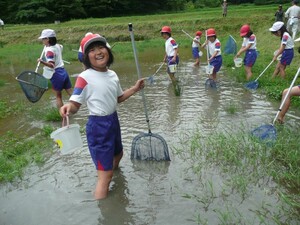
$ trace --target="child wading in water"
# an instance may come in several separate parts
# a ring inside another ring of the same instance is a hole
[[[179,62],[178,49],[178,45],[175,40],[171,37],[171,28],[168,26],[163,26],[161,30],[161,36],[166,40],[165,43],[165,55],[163,61],[167,63],[167,72],[170,78],[175,89],[174,88],[176,96],[177,94],[180,95],[180,89],[178,85],[178,82],[175,76],[176,70],[177,70],[177,66]]]
[[[208,46],[208,55],[209,53],[208,60],[208,64],[212,65],[214,68],[212,74],[210,75],[210,79],[212,79],[215,83],[217,78],[217,73],[220,69],[222,65],[221,47],[221,43],[220,42],[217,38],[216,32],[213,28],[209,28],[206,33],[207,37],[206,43],[202,45],[203,48],[207,48]]]
[[[41,36],[37,39],[41,39],[45,47],[45,61],[43,58],[39,58],[38,61],[49,68],[53,69],[53,73],[52,77],[49,77],[52,85],[52,88],[56,96],[56,105],[58,109],[63,105],[62,96],[62,91],[64,88],[69,96],[72,94],[72,85],[68,74],[64,67],[64,63],[62,57],[62,45],[57,44],[56,34],[54,30],[50,29],[46,29],[42,31]]]
[[[273,74],[272,78],[275,78],[280,73],[281,77],[285,79],[285,70],[287,65],[290,65],[294,56],[294,42],[291,36],[287,30],[283,22],[279,21],[275,22],[269,30],[270,30],[272,34],[281,38],[281,42],[280,47],[277,52],[273,57],[273,61],[276,61],[278,57],[282,54],[281,58],[278,62],[274,71]]]
[[[89,111],[88,121],[86,125],[86,132],[87,140],[91,157],[96,167],[98,178],[94,194],[95,199],[102,199],[107,196],[109,189],[109,185],[112,179],[113,174],[113,170],[117,168],[123,155],[123,148],[122,144],[120,126],[116,110],[117,104],[124,101],[144,87],[144,79],[138,80],[134,86],[124,91],[122,89],[117,74],[108,67],[115,61],[111,50],[105,38],[97,34],[90,34],[83,38],[81,42],[81,46],[83,53],[83,63],[86,69],[77,78],[73,94],[70,98],[70,102],[60,108],[60,113],[62,117],[66,117],[72,113],[76,113],[82,104],[86,104]]]
[[[246,74],[246,79],[248,80],[251,78],[252,74],[252,68],[255,62],[257,57],[256,46],[256,37],[251,30],[249,25],[246,24],[242,26],[240,30],[240,35],[243,39],[242,47],[241,48],[236,55],[235,58],[239,57],[243,52],[245,52],[244,63]]]
[[[200,57],[199,53],[203,53],[201,52],[199,52],[199,47],[201,46],[200,39],[202,35],[202,32],[201,31],[197,31],[192,43],[192,53],[193,57],[195,60],[194,66],[199,66],[200,62]]]

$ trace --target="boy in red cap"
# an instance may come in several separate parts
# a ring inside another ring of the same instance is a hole
[[[63,118],[72,113],[76,113],[83,103],[87,105],[89,112],[88,121],[86,125],[86,133],[89,150],[97,171],[98,179],[94,194],[95,199],[102,199],[107,196],[109,189],[109,185],[112,179],[114,169],[118,167],[120,161],[123,155],[123,150],[120,126],[116,110],[117,104],[124,101],[137,92],[144,88],[144,80],[140,79],[130,88],[124,91],[122,89],[117,75],[114,71],[109,69],[110,65],[114,62],[114,57],[106,39],[98,34],[90,34],[83,38],[81,42],[81,46],[83,53],[83,63],[86,69],[77,78],[74,90],[69,102],[60,108],[60,113]]]

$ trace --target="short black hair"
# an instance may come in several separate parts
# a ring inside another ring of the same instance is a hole
[[[53,46],[57,44],[57,41],[56,37],[49,37],[48,40],[49,40],[49,44],[52,46]]]
[[[108,67],[113,64],[114,60],[114,55],[113,57],[112,50],[108,47],[105,45],[107,44],[100,41],[97,41],[92,43],[85,49],[83,59],[83,64],[85,65],[86,69],[92,68],[92,66],[89,59],[88,54],[90,50],[91,49],[98,46],[102,46],[106,48],[109,54],[109,59],[107,63],[107,67]]]

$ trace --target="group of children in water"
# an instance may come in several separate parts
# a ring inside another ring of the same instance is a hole
[[[94,194],[95,199],[102,199],[106,197],[108,193],[110,184],[113,174],[113,170],[117,168],[123,155],[123,150],[120,127],[117,111],[117,104],[124,101],[145,87],[144,79],[140,79],[130,88],[124,91],[121,86],[118,76],[110,67],[114,61],[114,57],[110,46],[105,38],[99,34],[87,33],[80,43],[80,60],[84,66],[84,71],[78,75],[74,88],[72,92],[70,79],[64,67],[62,56],[62,46],[57,43],[55,31],[50,29],[44,29],[39,37],[45,47],[45,56],[37,60],[44,65],[53,69],[53,74],[50,79],[53,90],[56,96],[56,103],[62,117],[66,117],[77,112],[84,103],[88,109],[88,121],[86,127],[86,132],[88,145],[91,157],[95,165],[97,172],[98,178]],[[218,72],[222,65],[221,44],[217,37],[216,29],[210,28],[205,31],[206,41],[201,43],[202,32],[197,30],[192,46],[192,52],[193,56],[196,60],[194,66],[199,66],[200,62],[199,49],[201,47],[207,49],[207,63],[214,67],[210,78],[216,82]],[[285,69],[292,61],[294,54],[293,48],[294,44],[293,40],[282,22],[275,22],[270,30],[273,34],[281,38],[281,45],[277,52],[274,56],[273,61],[277,59],[279,55],[282,55],[276,66],[273,76],[280,74],[283,79],[285,76]],[[244,63],[247,81],[251,78],[252,74],[251,70],[257,58],[256,43],[256,37],[249,25],[245,24],[240,28],[240,35],[243,39],[242,46],[235,57],[238,57],[245,52]],[[163,26],[160,33],[165,40],[165,54],[163,61],[168,64],[167,71],[173,84],[177,82],[175,75],[176,71],[176,66],[179,62],[178,45],[172,36],[172,32],[170,26]],[[68,103],[62,104],[62,90],[66,90],[70,98]],[[279,121],[283,122],[284,115],[290,105],[288,100],[279,117]],[[299,86],[291,91],[292,95],[300,94]]]

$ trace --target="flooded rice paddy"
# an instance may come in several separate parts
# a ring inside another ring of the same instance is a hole
[[[39,225],[43,224],[70,225],[88,224],[99,225],[116,225],[121,224],[140,225],[225,224],[277,224],[275,218],[285,221],[289,207],[279,200],[278,193],[282,188],[269,177],[264,177],[247,185],[242,195],[237,189],[227,184],[231,171],[224,172],[215,164],[208,163],[196,172],[197,162],[191,160],[192,156],[186,157],[176,153],[182,151],[188,153],[189,149],[183,149],[182,142],[187,141],[193,132],[200,132],[202,138],[224,131],[233,132],[243,127],[246,131],[272,121],[279,105],[270,102],[261,94],[244,89],[242,84],[236,83],[225,75],[231,71],[220,71],[217,89],[206,88],[204,84],[207,77],[203,64],[200,68],[193,67],[193,60],[181,61],[178,71],[182,92],[181,96],[176,96],[164,68],[154,77],[154,83],[146,86],[145,93],[152,132],[161,135],[167,142],[171,158],[170,162],[131,161],[130,156],[131,144],[134,137],[141,132],[148,132],[141,96],[137,94],[118,106],[118,110],[122,131],[124,150],[124,156],[111,184],[108,198],[99,202],[94,200],[92,194],[97,177],[87,148],[86,139],[83,133],[84,147],[71,155],[61,156],[57,150],[42,167],[32,165],[27,168],[22,181],[0,185],[0,225]],[[137,77],[134,63],[119,62],[112,67],[119,75],[123,89],[134,84]],[[42,125],[21,118],[17,121],[8,121],[1,123],[2,134],[5,130],[12,129],[27,133]],[[142,60],[141,65],[142,75],[151,76],[161,64]],[[79,123],[83,129],[86,121],[87,109],[83,106],[78,113],[71,118],[71,123]],[[19,100],[26,100],[17,83],[10,77],[11,88]],[[286,125],[291,127],[295,122],[299,123],[299,112],[291,111]],[[48,91],[40,101],[50,101],[54,104],[53,94]],[[68,68],[69,74],[74,74],[80,70],[80,65]],[[289,224],[300,224],[300,219],[291,219]],[[54,126],[59,127],[58,121]]]

